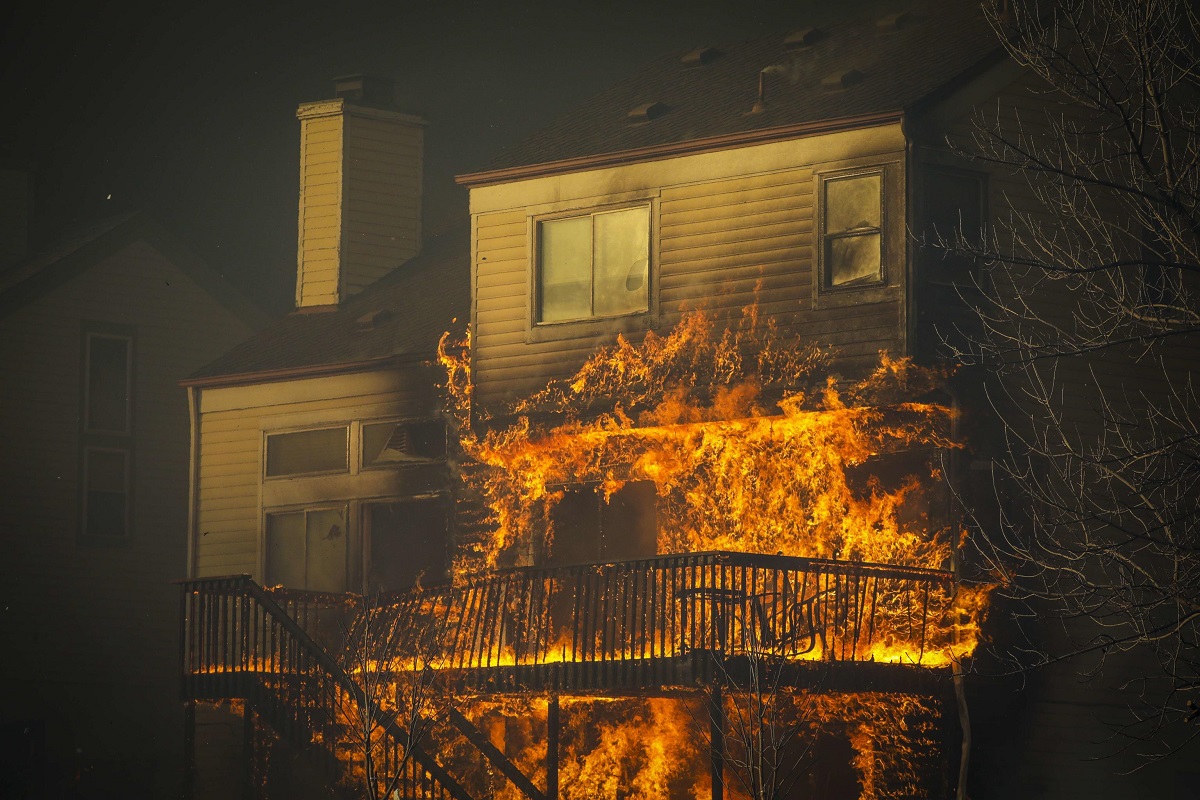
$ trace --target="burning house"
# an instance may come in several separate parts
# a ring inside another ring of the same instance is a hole
[[[970,376],[938,372],[936,327],[966,319],[973,265],[923,251],[909,233],[985,226],[992,179],[945,148],[945,134],[965,130],[972,107],[1001,95],[1020,104],[1023,76],[997,52],[994,35],[969,3],[937,3],[924,10],[664,57],[458,182],[470,189],[470,219],[459,230],[421,240],[422,120],[398,109],[384,80],[342,79],[334,99],[301,106],[301,195],[296,313],[185,380],[193,407],[189,577],[183,588],[183,674],[195,797],[307,792],[342,781],[386,797],[942,797],[954,793],[962,748],[954,670],[976,647],[987,589],[960,581],[958,554],[965,533],[945,484],[961,480],[962,407],[975,401]]]

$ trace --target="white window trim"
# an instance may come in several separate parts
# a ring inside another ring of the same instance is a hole
[[[534,343],[572,337],[644,330],[656,327],[659,310],[659,203],[657,193],[628,197],[618,202],[585,204],[566,207],[545,208],[527,217],[528,281],[526,299],[526,343]],[[646,208],[648,217],[647,268],[647,310],[604,316],[594,316],[571,320],[543,322],[538,319],[541,274],[539,228],[542,222],[627,210],[634,208]]]

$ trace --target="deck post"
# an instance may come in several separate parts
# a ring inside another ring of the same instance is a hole
[[[559,743],[560,713],[558,696],[556,694],[549,697],[547,711],[547,749],[546,760],[547,782],[546,796],[548,800],[559,800]]]
[[[714,684],[707,698],[710,726],[710,748],[711,794],[712,800],[723,800],[723,769],[725,758],[725,716],[722,687],[718,682]]]

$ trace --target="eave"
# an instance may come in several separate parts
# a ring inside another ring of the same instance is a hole
[[[905,115],[902,109],[863,115],[808,122],[669,143],[621,151],[591,155],[536,164],[463,174],[455,177],[456,183],[472,188],[498,184],[518,180],[669,158],[685,155],[709,152],[785,140],[880,126],[903,122]]]

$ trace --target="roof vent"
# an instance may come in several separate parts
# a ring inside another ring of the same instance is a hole
[[[690,51],[682,57],[681,62],[687,66],[699,66],[708,64],[714,61],[722,55],[721,51],[714,47],[704,47]]]
[[[795,31],[784,39],[784,44],[787,49],[800,49],[812,46],[826,37],[825,32],[819,28],[808,28]]]
[[[627,113],[628,118],[630,122],[641,123],[652,121],[662,116],[668,112],[669,108],[665,103],[659,102],[650,102],[636,107]]]
[[[876,21],[877,27],[883,31],[893,31],[900,30],[921,22],[923,18],[912,12],[908,11],[904,11],[885,16]]]
[[[823,87],[830,90],[840,90],[847,89],[863,81],[866,76],[860,71],[855,68],[843,73],[831,75],[825,78],[822,82]]]
[[[375,309],[364,314],[355,320],[355,327],[357,331],[363,332],[372,330],[379,327],[388,321],[393,317],[393,312],[388,309]]]

